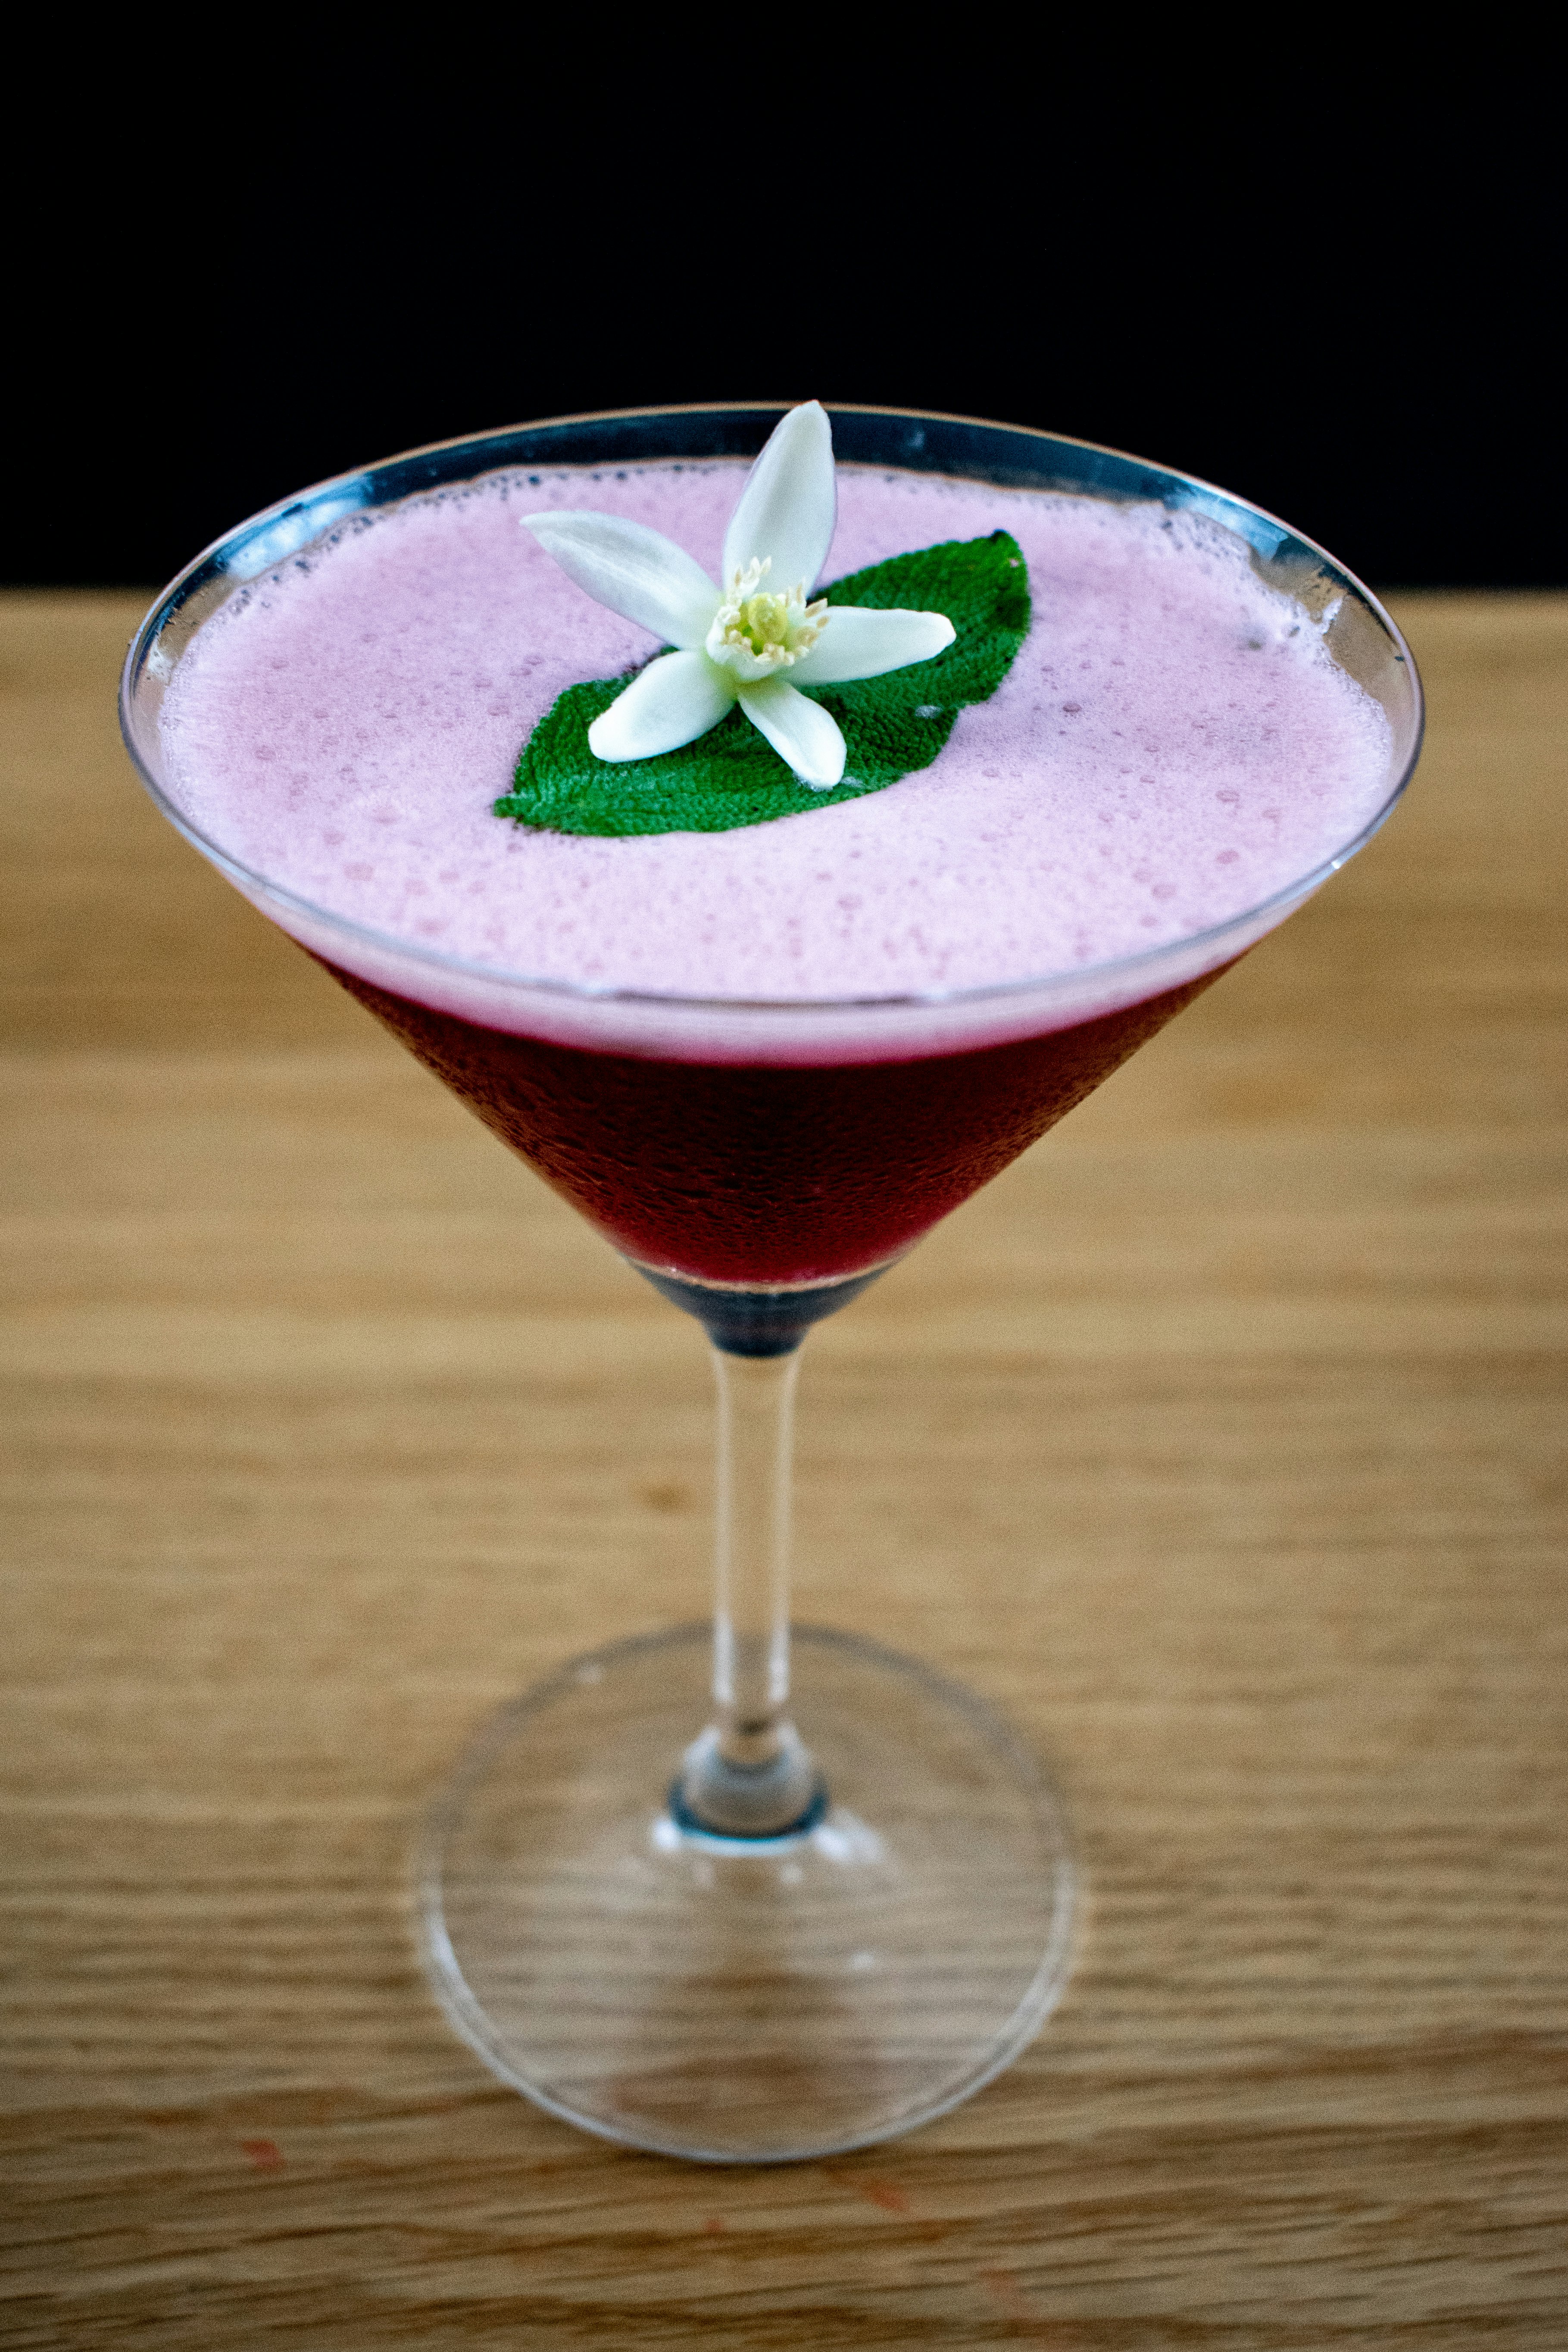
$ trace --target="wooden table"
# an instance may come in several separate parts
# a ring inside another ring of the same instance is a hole
[[[5,1565],[5,2347],[1409,2347],[1568,2346],[1568,1743],[1562,1452],[1565,795],[1552,757],[1568,725],[1568,600],[1431,596],[1400,603],[1433,695],[1432,743],[1410,804],[1360,862],[810,1349],[802,1407],[802,1613],[870,1631],[951,1668],[1007,1706],[1067,1782],[1091,1894],[1088,1937],[1064,2008],[1014,2070],[942,2123],[861,2157],[751,2173],[688,2167],[601,2147],[496,2086],[436,2013],[414,1959],[401,1890],[411,1822],[472,1724],[496,1699],[581,1647],[703,1610],[710,1385],[699,1339],[154,815],[117,747],[111,688],[137,599],[16,597],[3,608],[7,716]]]

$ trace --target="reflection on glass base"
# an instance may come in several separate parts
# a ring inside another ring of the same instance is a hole
[[[841,2151],[910,2130],[976,2091],[1023,2050],[1058,1999],[1069,1965],[1074,1880],[1060,1806],[1031,1759],[988,1706],[917,1662],[841,1633],[798,1628],[794,1638],[795,1718],[824,1774],[827,1802],[789,1834],[731,1839],[681,1827],[665,1795],[704,1705],[712,1633],[694,1627],[605,1648],[504,1707],[482,1729],[431,1813],[420,1863],[425,1962],[448,2019],[495,2074],[557,2116],[617,2142],[703,2161],[777,2161]]]

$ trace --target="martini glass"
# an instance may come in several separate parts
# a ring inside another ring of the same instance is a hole
[[[1239,540],[1257,572],[1307,608],[1332,656],[1387,713],[1391,746],[1384,802],[1363,831],[1271,898],[1207,932],[1113,962],[991,989],[858,1001],[737,1002],[587,990],[453,957],[348,921],[245,866],[195,825],[167,788],[158,722],[163,689],[195,633],[218,606],[369,511],[505,469],[753,457],[780,412],[760,404],[574,416],[437,446],[332,480],[251,519],[198,558],[156,602],[129,651],[121,701],[127,745],[155,801],[199,850],[339,980],[708,1335],[717,1383],[716,1590],[712,1622],[612,1646],[571,1663],[482,1726],[427,1817],[417,1865],[425,1965],[448,2019],[497,2075],[557,2115],[615,2141],[707,2161],[784,2160],[851,2148],[910,2129],[976,2091],[1026,2045],[1060,1994],[1070,1957],[1075,1878],[1060,1801],[1026,1749],[986,1703],[926,1665],[843,1633],[789,1625],[790,1422],[802,1343],[1322,884],[1384,822],[1414,767],[1422,730],[1419,683],[1398,631],[1372,594],[1321,550],[1247,503],[1184,476],[1077,440],[942,415],[850,408],[831,411],[837,460],[1199,513]]]

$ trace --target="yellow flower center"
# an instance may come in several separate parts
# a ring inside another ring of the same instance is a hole
[[[816,643],[826,625],[828,609],[824,599],[806,605],[804,581],[781,593],[765,590],[760,584],[771,568],[771,559],[752,560],[744,571],[735,571],[729,595],[716,617],[723,646],[746,654],[773,668],[789,667]]]

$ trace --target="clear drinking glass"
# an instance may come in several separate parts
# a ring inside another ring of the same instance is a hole
[[[789,1627],[790,1420],[802,1339],[1322,884],[1384,822],[1414,768],[1422,730],[1419,683],[1400,634],[1373,596],[1321,550],[1242,499],[1128,456],[1042,433],[914,412],[833,408],[837,460],[1199,512],[1243,541],[1254,568],[1312,614],[1332,656],[1384,709],[1393,739],[1383,805],[1360,834],[1272,898],[1215,929],[1129,959],[993,989],[847,1002],[745,1003],[587,990],[452,957],[349,922],[240,863],[194,824],[168,792],[157,722],[164,688],[195,632],[221,604],[371,511],[502,470],[754,457],[781,412],[759,404],[596,415],[523,426],[416,451],[327,483],[245,522],[195,561],[156,602],[129,650],[121,717],[130,753],[164,814],[258,907],[321,961],[508,1142],[540,1167],[710,1339],[719,1396],[713,1622],[615,1645],[570,1664],[483,1726],[429,1812],[418,1862],[425,1958],[437,1999],[489,2067],[552,2112],[616,2141],[709,2161],[776,2160],[839,2151],[906,2131],[973,2094],[1026,2046],[1060,1994],[1070,1956],[1075,1880],[1060,1802],[1029,1754],[989,1706],[926,1665],[843,1633]],[[803,1236],[777,1215],[780,1148],[823,1196],[858,1202],[857,1215]],[[957,1138],[911,1177],[899,1139]],[[719,1198],[729,1223],[698,1245],[693,1225]],[[647,1132],[647,1163],[628,1165],[626,1135]]]

